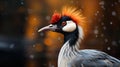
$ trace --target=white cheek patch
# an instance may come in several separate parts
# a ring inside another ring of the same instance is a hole
[[[73,32],[76,28],[76,24],[72,21],[66,21],[67,25],[62,28],[63,31],[68,32]]]

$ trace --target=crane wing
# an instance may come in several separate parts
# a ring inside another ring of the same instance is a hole
[[[73,62],[71,62],[71,66],[74,67],[120,67],[120,60],[117,59],[103,52],[94,50],[81,50],[79,53],[79,57],[78,57],[74,59],[73,58]]]

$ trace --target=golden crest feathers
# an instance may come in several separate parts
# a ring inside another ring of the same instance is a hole
[[[84,17],[82,15],[80,10],[76,10],[78,9],[74,7],[63,7],[62,10],[62,16],[67,16],[71,18],[71,19],[77,23],[82,22],[84,22]]]

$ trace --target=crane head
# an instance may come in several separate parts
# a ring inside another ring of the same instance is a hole
[[[84,17],[82,16],[80,11],[75,8],[71,7],[63,7],[62,12],[60,13],[55,12],[52,17],[50,21],[50,25],[44,27],[38,30],[38,32],[39,32],[43,31],[48,30],[61,33],[70,33],[75,31],[78,27],[79,26],[83,26],[84,21]]]

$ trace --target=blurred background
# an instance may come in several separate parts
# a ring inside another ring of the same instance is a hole
[[[59,11],[63,6],[68,5],[74,6],[81,10],[84,16],[86,17],[88,26],[89,27],[89,31],[86,36],[83,42],[82,43],[80,48],[83,49],[89,48],[90,49],[95,49],[103,51],[119,59],[120,59],[120,0],[0,0],[0,67],[57,67],[57,59],[59,51],[64,41],[63,40],[63,35],[58,33],[50,32],[51,31],[47,32],[37,33],[38,29],[49,24],[49,20],[50,20],[52,15],[56,10]]]

